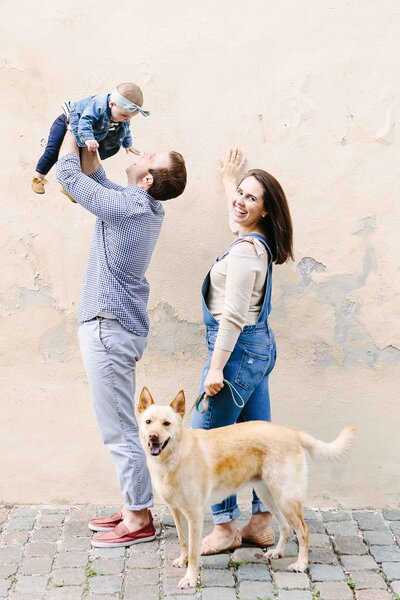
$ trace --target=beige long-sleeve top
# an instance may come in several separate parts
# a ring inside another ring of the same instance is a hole
[[[209,310],[219,323],[219,328],[215,346],[224,350],[232,351],[242,330],[245,325],[255,324],[261,309],[263,301],[268,265],[268,253],[262,242],[256,238],[239,238],[227,248],[227,254],[213,265],[210,272],[210,285],[207,300]],[[251,241],[254,246],[255,252],[246,252],[240,248],[242,239],[247,242]]]

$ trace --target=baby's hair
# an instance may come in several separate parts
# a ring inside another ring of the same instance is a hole
[[[138,106],[142,106],[143,102],[143,95],[141,90],[139,86],[133,83],[122,83],[117,86],[118,92],[123,96],[132,102],[138,105]]]

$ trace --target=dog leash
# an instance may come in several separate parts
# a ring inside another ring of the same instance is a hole
[[[234,403],[238,408],[242,408],[245,406],[245,402],[243,398],[237,389],[227,380],[223,378],[223,382],[226,383],[231,394],[231,398]],[[204,390],[196,399],[191,407],[189,411],[185,416],[183,422],[186,423],[195,408],[198,413],[200,410],[200,406],[206,395]],[[235,399],[235,392],[239,399],[240,399],[240,403]],[[201,411],[201,412],[205,412],[205,410]]]

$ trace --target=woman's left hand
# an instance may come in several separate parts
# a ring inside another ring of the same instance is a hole
[[[210,368],[206,377],[204,384],[204,389],[206,396],[213,396],[217,394],[224,386],[223,379],[224,379],[223,374],[223,370],[221,369]]]

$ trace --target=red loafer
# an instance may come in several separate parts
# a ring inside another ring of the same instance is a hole
[[[149,513],[150,518],[150,522],[142,528],[133,532],[129,532],[126,526],[122,522],[116,526],[113,530],[98,536],[94,536],[91,541],[92,546],[101,548],[122,547],[126,547],[135,544],[154,540],[156,536],[156,532],[153,523],[151,513]]]
[[[89,529],[96,532],[99,531],[111,531],[118,525],[122,522],[123,518],[121,511],[110,516],[100,519],[91,519],[88,524]]]

